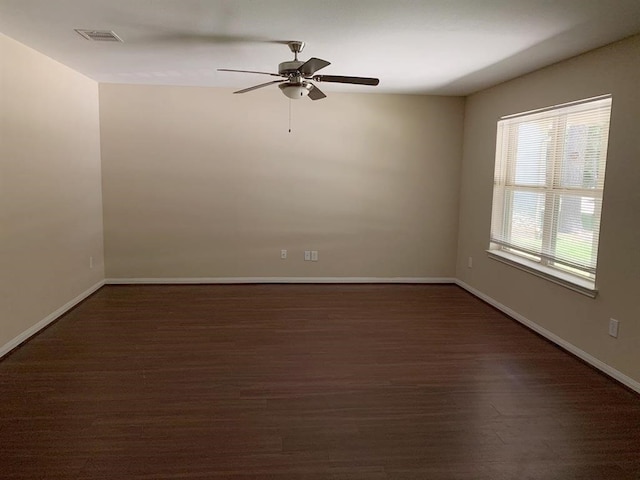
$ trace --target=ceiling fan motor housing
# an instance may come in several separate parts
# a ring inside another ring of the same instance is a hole
[[[295,60],[290,61],[286,61],[279,64],[278,70],[279,74],[289,76],[297,74],[299,75],[299,68],[306,62]]]

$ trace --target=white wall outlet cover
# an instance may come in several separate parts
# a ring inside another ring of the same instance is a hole
[[[280,255],[281,255],[281,259],[286,259],[287,257],[287,251],[286,249],[282,249]]]
[[[619,337],[618,336],[619,330],[619,321],[615,319],[611,318],[609,322],[609,335],[615,338]]]
[[[318,251],[311,251],[311,260],[314,261],[318,261]]]
[[[309,251],[305,251],[304,254],[304,260],[306,261],[310,261],[311,259],[311,252]]]

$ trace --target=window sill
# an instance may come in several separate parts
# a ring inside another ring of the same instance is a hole
[[[536,262],[505,252],[497,250],[487,250],[488,256],[493,259],[514,267],[570,289],[574,291],[592,298],[596,297],[598,292],[594,282],[584,279],[541,265]]]

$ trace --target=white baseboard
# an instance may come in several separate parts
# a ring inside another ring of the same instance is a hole
[[[37,323],[14,338],[4,345],[0,347],[0,358],[2,357],[47,326],[100,288],[106,284],[104,280],[97,283],[44,318]]]
[[[456,283],[456,279],[448,277],[208,277],[186,278],[111,278],[104,280],[107,285],[132,284],[272,284],[276,283],[289,284],[359,284],[357,283],[369,284],[373,283],[380,284],[386,283],[409,284],[426,284],[445,283],[447,284]]]
[[[455,280],[456,284],[470,293],[486,302],[527,327],[594,367],[633,390],[640,393],[640,383],[582,350],[546,329],[497,301],[460,280]]]

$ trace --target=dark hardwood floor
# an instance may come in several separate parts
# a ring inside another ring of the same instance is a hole
[[[242,286],[107,286],[0,362],[0,477],[4,479],[308,479],[492,479],[640,479],[640,397],[580,362],[454,285],[246,285]]]

